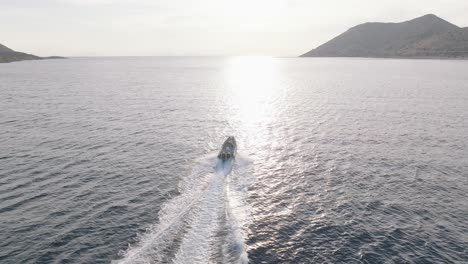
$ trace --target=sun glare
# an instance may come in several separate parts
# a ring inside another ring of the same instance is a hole
[[[275,102],[280,94],[280,83],[278,79],[278,64],[275,58],[268,57],[253,56],[251,57],[235,57],[230,59],[226,68],[228,90],[230,103],[235,121],[244,131],[254,130],[259,126],[263,126],[273,120],[275,115]]]

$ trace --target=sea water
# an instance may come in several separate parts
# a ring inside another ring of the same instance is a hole
[[[73,58],[65,60],[26,61],[0,65],[0,263],[464,263],[468,262],[468,61],[432,60],[293,58],[246,57],[234,58],[173,57],[125,57],[121,58]],[[238,156],[232,164],[220,165],[216,155],[227,136],[235,136],[238,143]]]

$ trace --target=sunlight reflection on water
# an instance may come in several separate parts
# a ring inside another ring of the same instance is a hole
[[[227,96],[224,97],[229,100],[226,104],[230,106],[230,117],[231,126],[236,127],[236,131],[242,131],[244,139],[252,142],[263,143],[268,140],[267,135],[267,129],[269,125],[274,122],[280,108],[278,104],[284,99],[284,87],[281,86],[281,73],[277,59],[269,57],[235,57],[228,60],[225,70],[227,86],[226,89]]]

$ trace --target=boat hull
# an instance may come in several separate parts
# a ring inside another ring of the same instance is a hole
[[[237,150],[237,145],[236,141],[234,137],[231,136],[227,138],[223,144],[221,149],[217,157],[223,161],[225,161],[235,159],[236,154]]]

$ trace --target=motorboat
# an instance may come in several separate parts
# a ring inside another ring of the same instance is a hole
[[[222,148],[217,157],[223,161],[232,160],[230,159],[235,159],[236,152],[237,150],[237,146],[235,138],[233,136],[229,136],[225,141],[222,146]]]

